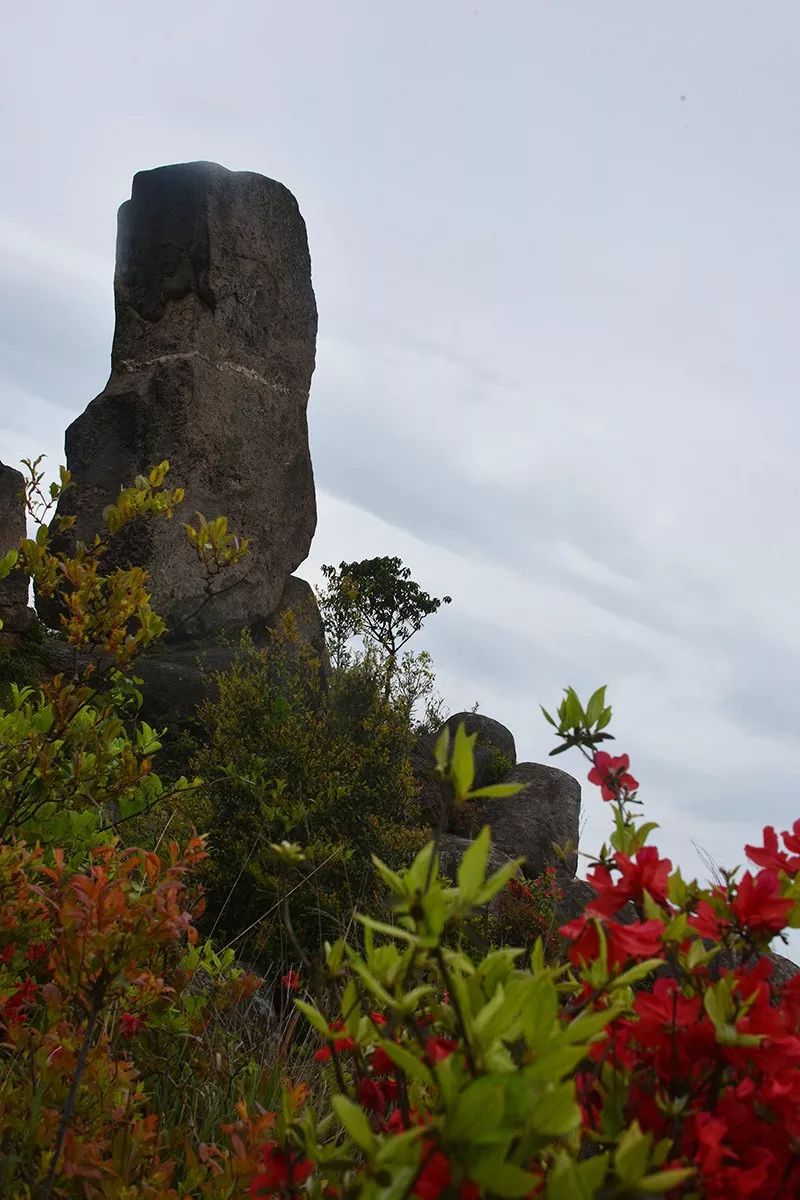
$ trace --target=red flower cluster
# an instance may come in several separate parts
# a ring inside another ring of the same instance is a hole
[[[445,1191],[459,1200],[479,1200],[481,1192],[476,1184],[468,1180],[463,1180],[454,1188],[452,1165],[447,1155],[440,1149],[436,1149],[429,1141],[423,1145],[423,1156],[422,1165],[411,1193],[420,1200],[437,1200]]]
[[[347,1035],[343,1022],[339,1020],[333,1022],[330,1028],[330,1042],[316,1051],[314,1055],[315,1060],[321,1062],[328,1061],[333,1054],[337,1054],[354,1049],[355,1044],[354,1039]]]
[[[253,1176],[249,1185],[249,1196],[254,1200],[264,1200],[276,1196],[284,1197],[298,1191],[313,1172],[313,1162],[286,1151],[274,1143],[268,1143],[263,1147],[262,1154],[263,1171]]]
[[[776,871],[781,870],[794,877],[800,870],[800,820],[794,822],[792,833],[785,831],[781,834],[786,850],[792,852],[791,856],[779,848],[777,835],[773,826],[765,827],[763,831],[763,845],[759,847],[748,845],[744,846],[746,854],[757,866]]]
[[[28,978],[8,997],[0,1003],[0,1013],[5,1024],[24,1024],[28,1018],[28,1010],[35,1000],[37,992],[37,985],[34,980]]]
[[[125,1011],[121,1016],[120,1020],[120,1024],[123,1037],[127,1039],[131,1038],[142,1029],[145,1023],[141,1017]]]
[[[588,781],[600,786],[603,800],[608,801],[617,800],[621,794],[635,793],[639,786],[638,782],[629,772],[630,761],[627,753],[614,758],[605,751],[596,751],[593,756],[593,767],[588,775]]]
[[[666,905],[669,875],[672,869],[671,861],[660,857],[656,847],[645,846],[638,851],[633,859],[621,853],[615,853],[613,863],[619,872],[619,878],[615,880],[607,866],[600,864],[588,875],[588,881],[594,888],[597,897],[589,903],[588,909],[591,913],[608,917],[612,916],[630,902],[641,906],[645,892],[660,905]]]
[[[715,888],[712,894],[712,900],[701,900],[696,915],[690,919],[690,923],[703,937],[717,941],[721,940],[733,929],[744,935],[769,938],[783,929],[789,913],[793,907],[793,901],[780,897],[780,885],[777,872],[765,868],[754,877],[750,872],[745,872],[738,884],[735,894],[730,900],[722,887]]]

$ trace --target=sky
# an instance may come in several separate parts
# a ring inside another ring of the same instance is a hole
[[[113,326],[112,278],[117,210],[137,169],[204,158],[278,178],[296,194],[308,226],[320,326],[309,418],[320,517],[311,556],[298,573],[314,581],[321,563],[397,553],[429,592],[453,596],[417,641],[434,656],[440,690],[452,712],[474,706],[512,728],[521,760],[545,761],[552,744],[537,705],[556,705],[562,688],[608,685],[619,751],[627,750],[660,845],[690,875],[707,873],[696,847],[730,867],[767,822],[786,829],[800,814],[795,776],[800,746],[798,500],[798,186],[800,182],[800,8],[791,0],[559,0],[337,0],[107,3],[1,2],[6,12],[0,55],[0,458],[8,463],[45,451],[52,466],[63,460],[63,430],[106,383]],[[583,849],[600,846],[610,815],[585,785]],[[557,764],[582,776],[581,760],[564,755]]]

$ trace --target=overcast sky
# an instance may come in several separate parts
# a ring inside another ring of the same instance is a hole
[[[200,157],[273,176],[291,187],[307,220],[320,318],[318,359],[309,412],[319,505],[318,533],[304,574],[313,581],[318,563],[398,553],[430,591],[454,596],[420,641],[436,658],[441,690],[453,711],[474,704],[513,728],[521,759],[543,759],[551,744],[537,706],[556,704],[561,687],[608,685],[620,747],[629,751],[662,844],[691,873],[705,871],[691,843],[730,865],[767,821],[786,828],[800,813],[796,774],[800,747],[798,501],[798,184],[800,177],[800,7],[791,0],[552,0],[388,0],[81,3],[5,1],[0,66],[3,162],[0,192],[0,458],[8,462],[42,451],[61,461],[63,429],[105,385],[113,324],[112,280],[116,214],[136,170]],[[587,785],[585,846],[599,845],[608,815]]]

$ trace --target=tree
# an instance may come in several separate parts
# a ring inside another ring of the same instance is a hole
[[[349,643],[353,637],[361,636],[367,647],[379,650],[383,657],[385,696],[389,695],[393,676],[397,668],[399,652],[422,627],[425,618],[437,612],[442,604],[451,604],[451,597],[436,598],[424,591],[411,577],[411,572],[398,557],[384,556],[350,563],[342,562],[338,568],[328,565],[321,566],[327,587],[317,591],[334,667],[345,667],[350,659]]]

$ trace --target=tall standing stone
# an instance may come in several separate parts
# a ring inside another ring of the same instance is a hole
[[[0,559],[10,550],[16,548],[26,535],[26,521],[24,497],[24,479],[20,472],[0,462]],[[21,632],[30,625],[33,615],[27,606],[28,590],[28,578],[17,569],[0,580],[0,616],[5,633]]]
[[[119,209],[115,290],[116,321],[109,383],[66,432],[66,458],[77,487],[64,495],[58,512],[76,514],[75,536],[85,540],[101,527],[102,513],[121,487],[165,458],[172,464],[167,484],[186,488],[186,504],[176,520],[142,522],[121,542],[120,557],[148,568],[154,605],[176,637],[240,628],[267,617],[279,605],[288,575],[306,558],[317,521],[306,411],[315,358],[317,319],[305,225],[293,196],[282,184],[255,173],[230,171],[216,164],[200,162],[158,168],[135,175],[131,199]],[[236,532],[251,539],[251,551],[240,565],[225,574],[215,595],[207,599],[204,576],[180,525],[197,510],[210,518],[224,513]]]

